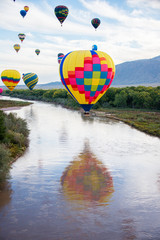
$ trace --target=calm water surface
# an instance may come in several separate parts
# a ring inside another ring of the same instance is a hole
[[[35,102],[34,104],[29,106],[18,109],[12,111],[27,121],[30,131],[30,145],[23,157],[21,157],[14,163],[10,172],[10,178],[6,185],[4,191],[0,193],[0,240],[70,240],[74,239],[79,240],[109,240],[111,239],[116,240],[151,239],[156,240],[160,239],[160,141],[158,138],[149,136],[120,122],[110,120],[94,118],[85,118],[78,112],[65,109],[46,103]]]

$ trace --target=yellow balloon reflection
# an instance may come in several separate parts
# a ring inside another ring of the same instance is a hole
[[[84,151],[77,156],[74,160],[65,170],[61,178],[61,182],[64,194],[67,199],[72,201],[77,201],[80,203],[91,202],[95,201],[102,204],[106,204],[110,199],[114,191],[113,182],[110,172],[107,169],[102,163],[101,161],[97,160],[96,156],[91,152],[88,144],[85,144]]]

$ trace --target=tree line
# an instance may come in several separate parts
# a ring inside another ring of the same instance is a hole
[[[140,86],[136,87],[132,86],[132,87],[117,88],[113,87],[109,88],[105,94],[102,97],[93,107],[93,109],[108,108],[122,108],[143,109],[147,109],[160,110],[160,86],[156,87],[148,87]],[[7,95],[24,99],[33,100],[37,100],[49,102],[53,102],[61,105],[67,107],[75,108],[79,108],[79,104],[75,101],[65,89],[53,89],[49,90],[37,89],[31,90],[33,91],[27,90],[16,90],[12,91],[12,92],[8,90],[4,91],[4,94]]]

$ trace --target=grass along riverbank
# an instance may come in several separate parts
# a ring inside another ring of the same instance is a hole
[[[128,109],[102,109],[98,110],[93,110],[98,117],[103,117],[110,118],[114,119],[119,120],[137,129],[150,135],[160,137],[160,112],[156,111],[147,111],[136,109],[138,110]]]
[[[21,107],[26,106],[31,104],[33,103],[20,101],[4,100],[1,100],[0,98],[0,109],[2,109],[2,110],[6,108],[17,107]]]
[[[16,115],[11,113],[7,114],[0,110],[0,189],[1,189],[6,178],[7,178],[11,163],[13,163],[16,159],[22,155],[28,146],[28,140],[29,130],[28,130],[26,121],[22,119],[17,117]],[[4,108],[19,106],[17,107],[29,105],[28,104],[28,103],[12,101],[0,100],[0,106],[4,106],[2,107]]]

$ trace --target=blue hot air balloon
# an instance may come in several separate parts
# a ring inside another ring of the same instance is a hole
[[[21,10],[20,13],[23,18],[24,18],[27,12],[25,10]]]

